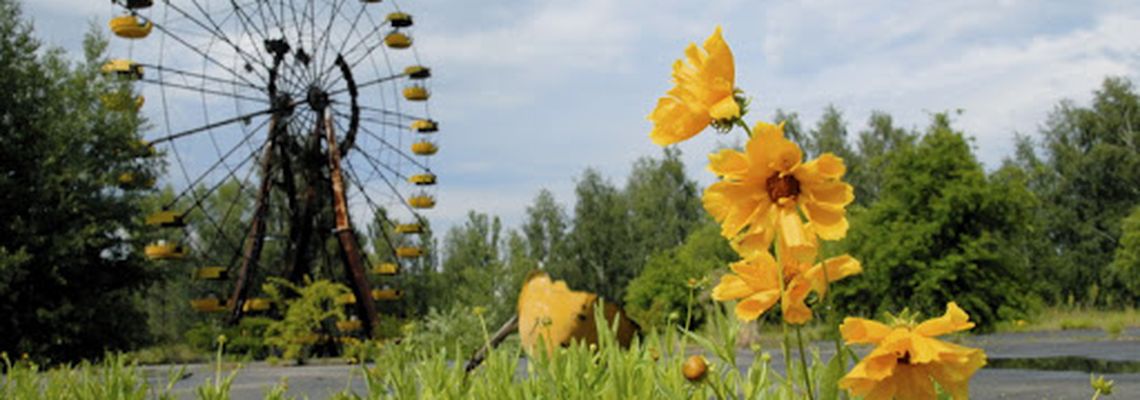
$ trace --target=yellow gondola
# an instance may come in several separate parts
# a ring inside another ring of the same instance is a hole
[[[411,176],[408,180],[411,183],[417,185],[432,185],[436,184],[436,175],[429,173],[424,174],[419,174]]]
[[[374,300],[396,300],[401,298],[403,293],[402,290],[392,289],[373,289],[372,292],[372,296]]]
[[[186,251],[181,245],[171,244],[164,242],[158,242],[156,243],[145,246],[144,253],[147,258],[151,260],[158,260],[181,259],[186,256]]]
[[[396,225],[395,230],[397,233],[406,234],[414,234],[423,233],[424,231],[422,224],[416,223],[412,223],[410,224],[400,224]]]
[[[184,215],[175,211],[163,210],[152,214],[146,217],[146,225],[164,227],[185,227]]]
[[[216,298],[200,298],[198,299],[193,299],[189,301],[192,308],[197,311],[202,312],[223,312],[228,309]]]
[[[157,149],[148,142],[142,139],[138,139],[131,143],[130,146],[131,151],[138,157],[142,157],[147,158],[152,157],[157,155]]]
[[[145,176],[140,176],[132,172],[123,172],[118,176],[117,181],[120,188],[125,190],[140,189],[147,189],[155,187],[155,180],[153,177]]]
[[[422,141],[411,144],[411,151],[415,154],[425,156],[437,154],[439,147],[433,143],[428,141]]]
[[[141,96],[142,95],[135,97],[133,103],[126,97],[121,96],[117,94],[108,94],[100,96],[100,99],[103,105],[110,110],[119,111],[127,111],[131,109],[133,104],[134,111],[139,111],[145,103],[145,97]]]
[[[376,265],[375,265],[371,271],[373,274],[380,275],[397,275],[399,272],[399,266],[394,263],[381,263]]]
[[[430,93],[425,87],[417,85],[407,87],[403,89],[403,95],[406,100],[413,101],[426,101],[430,97]]]
[[[438,124],[436,121],[428,119],[420,119],[412,122],[410,126],[412,130],[418,133],[430,133],[438,131]]]
[[[397,28],[409,27],[413,25],[413,20],[411,15],[403,12],[393,12],[387,15],[386,19],[392,27]]]
[[[395,49],[406,49],[412,45],[412,39],[408,36],[401,32],[392,32],[385,36],[384,41],[386,45],[390,48]]]
[[[112,18],[109,24],[110,28],[115,35],[122,38],[131,39],[139,39],[147,37],[151,32],[154,26],[151,21],[144,21],[137,16],[133,15],[126,15]]]
[[[429,209],[434,207],[436,203],[434,197],[424,194],[422,194],[413,196],[408,199],[408,203],[411,207],[419,209]]]
[[[264,298],[250,298],[245,301],[242,307],[243,312],[258,311],[265,311],[270,309],[272,303],[271,300]]]
[[[105,74],[114,74],[133,80],[141,80],[144,76],[144,68],[140,65],[129,60],[123,59],[115,59],[107,62],[101,67],[101,71]]]
[[[218,266],[210,266],[206,267],[202,267],[195,270],[193,277],[199,280],[222,280],[227,279],[228,275],[226,268]]]
[[[125,3],[126,8],[134,10],[135,9],[142,9],[151,7],[153,4],[153,0],[126,0],[126,5]]]
[[[362,329],[362,322],[359,320],[342,320],[336,322],[336,326],[338,331],[345,332],[353,332],[358,331]]]
[[[400,247],[396,249],[396,253],[397,257],[404,258],[417,258],[423,256],[423,250],[418,247]]]
[[[352,304],[356,304],[356,299],[354,293],[346,293],[335,298],[335,303],[341,305]]]
[[[431,77],[431,73],[430,68],[425,67],[420,65],[414,65],[405,68],[404,73],[411,79],[425,79]]]

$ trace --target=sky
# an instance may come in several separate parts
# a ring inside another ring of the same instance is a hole
[[[440,180],[437,208],[424,214],[439,228],[461,223],[469,209],[500,216],[508,227],[518,226],[539,189],[548,189],[572,213],[575,180],[586,167],[593,167],[621,187],[635,159],[662,153],[647,137],[652,125],[646,118],[659,98],[671,87],[671,66],[690,42],[702,43],[719,24],[735,55],[737,84],[753,101],[749,121],[771,118],[776,108],[799,113],[805,127],[812,127],[823,109],[832,104],[842,112],[852,136],[864,127],[872,111],[886,111],[903,127],[919,129],[926,126],[932,113],[961,110],[954,118],[955,126],[974,138],[975,153],[988,169],[997,166],[1012,150],[1014,133],[1036,134],[1052,109],[1063,99],[1085,104],[1107,75],[1140,80],[1140,3],[1118,1],[850,1],[508,0],[492,1],[418,0],[399,3],[402,10],[415,16],[414,39],[419,58],[433,69],[431,115],[441,123],[440,152],[431,162]],[[35,21],[37,35],[50,45],[61,47],[78,56],[82,36],[92,21],[102,26],[113,11],[106,3],[83,0],[40,0],[25,3],[25,13]],[[690,176],[706,187],[714,178],[704,168],[706,154],[725,139],[709,132],[680,145]]]

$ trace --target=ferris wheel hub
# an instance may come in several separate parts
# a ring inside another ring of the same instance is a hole
[[[311,109],[318,113],[323,112],[330,102],[330,96],[328,92],[316,85],[311,85],[308,91],[307,102]]]

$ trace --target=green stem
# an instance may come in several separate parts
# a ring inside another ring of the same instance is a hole
[[[739,118],[735,120],[736,126],[740,126],[747,134],[750,139],[753,135],[751,129],[743,119]]]
[[[688,299],[687,310],[686,323],[684,328],[685,332],[690,332],[691,325],[692,307],[693,300],[694,294],[694,289],[691,285],[689,288],[689,295]],[[687,341],[688,335],[683,333],[680,346],[680,350],[682,357],[685,353],[685,350],[687,345]]]
[[[785,363],[785,382],[790,392],[794,392],[794,385],[790,374],[793,367],[793,362],[789,356],[789,343],[788,324],[784,318],[782,308],[784,304],[785,296],[784,272],[783,268],[782,257],[778,244],[774,249],[779,284],[781,311],[782,343],[783,358]],[[775,237],[774,242],[780,240],[779,237]]]
[[[827,311],[826,318],[831,318],[832,305],[831,296],[827,296],[826,293],[830,293],[830,280],[828,273],[826,262],[821,263],[823,267],[822,269],[825,286],[825,294],[822,294],[823,309]],[[836,333],[834,336],[834,341],[836,352],[835,357],[838,357],[838,362],[842,370],[846,370],[845,351],[844,353],[841,337],[838,326],[840,322],[837,318],[834,322],[836,327]]]
[[[801,326],[797,325],[796,328],[796,333],[798,345],[799,355],[801,363],[801,369],[805,384],[809,400],[813,400],[814,396],[810,378],[807,367],[806,356],[804,349],[801,330]]]
[[[1091,400],[1097,400],[1100,396],[1102,392],[1100,389],[1096,389],[1093,396],[1092,396]]]

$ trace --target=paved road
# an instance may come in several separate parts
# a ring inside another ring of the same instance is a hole
[[[1007,358],[1032,358],[1066,356],[1082,357],[1095,360],[1140,362],[1140,329],[1129,329],[1116,338],[1110,338],[1101,331],[1079,330],[1039,333],[1012,333],[976,336],[963,339],[966,345],[984,347],[990,359]],[[230,391],[234,400],[261,399],[269,389],[285,378],[289,380],[289,395],[321,400],[347,388],[361,395],[367,391],[359,368],[345,365],[327,365],[296,367],[273,367],[261,362],[246,366],[240,371]],[[1088,399],[1092,392],[1088,385],[1089,373],[1085,371],[1046,371],[1022,369],[1003,369],[985,368],[976,375],[971,383],[971,398],[984,400],[995,399]],[[204,384],[206,379],[214,377],[213,366],[204,364],[186,365],[186,371],[191,374],[174,386],[175,392],[183,398],[194,398],[194,388]],[[1116,394],[1108,399],[1123,399],[1140,398],[1140,373],[1106,374],[1106,378],[1116,381]],[[155,383],[164,378],[169,366],[153,366],[145,368]],[[752,362],[752,352],[745,350],[738,355],[738,365],[747,366]],[[773,368],[782,369],[783,363],[778,351],[773,351]],[[821,343],[819,347],[824,358],[830,358],[829,344]]]

